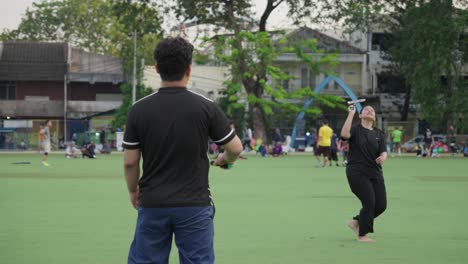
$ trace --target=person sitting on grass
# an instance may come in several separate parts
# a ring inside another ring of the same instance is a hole
[[[276,145],[274,146],[272,155],[273,157],[277,157],[281,156],[283,151],[282,147],[281,142],[276,142]]]
[[[468,157],[468,141],[465,141],[464,148],[463,149],[463,153],[464,157]]]
[[[83,146],[81,150],[82,152],[82,158],[88,157],[88,158],[92,159],[96,158],[95,150],[95,146],[91,141]]]
[[[266,144],[262,143],[261,145],[257,147],[257,152],[259,152],[260,153],[262,157],[268,157],[268,148]]]
[[[65,157],[68,158],[78,158],[78,150],[75,145],[75,142],[72,141],[67,144],[67,147],[65,151]]]

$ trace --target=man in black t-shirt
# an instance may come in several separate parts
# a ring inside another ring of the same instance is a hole
[[[126,181],[132,205],[138,210],[138,219],[134,239],[129,252],[128,263],[167,263],[174,234],[179,253],[180,263],[214,263],[213,240],[213,220],[214,214],[208,180],[209,162],[207,154],[208,148],[207,144],[209,137],[215,143],[224,147],[225,152],[219,155],[214,162],[215,167],[233,163],[242,151],[242,145],[234,130],[229,125],[229,121],[221,110],[213,101],[186,89],[186,85],[190,76],[193,46],[182,38],[170,38],[160,41],[155,50],[156,69],[162,80],[161,87],[157,92],[136,102],[129,112],[123,142]],[[140,179],[140,155],[143,159],[143,173]]]

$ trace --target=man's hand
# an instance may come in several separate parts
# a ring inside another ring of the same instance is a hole
[[[214,166],[218,166],[221,167],[228,164],[224,158],[224,153],[220,153],[222,154],[219,154],[216,158],[213,163]]]
[[[137,191],[133,192],[129,192],[130,198],[131,203],[135,209],[138,209],[139,205],[139,199],[140,193],[138,189]]]

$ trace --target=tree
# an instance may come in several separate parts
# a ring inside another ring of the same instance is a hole
[[[140,63],[142,58],[147,66],[156,64],[153,57],[153,52],[156,45],[161,36],[161,22],[156,7],[146,0],[112,0],[112,10],[121,28],[116,28],[115,35],[118,35],[124,44],[120,50],[120,55],[124,58],[124,68],[126,72],[130,72],[133,67],[133,42],[126,33],[131,32],[137,35],[137,43],[138,41],[136,56],[137,65],[136,72],[137,76],[136,95],[137,100],[152,93],[152,89],[143,85],[141,77],[145,66]],[[128,113],[132,105],[132,88],[130,84],[126,83],[120,87],[124,96],[122,104],[116,111],[112,125],[116,128],[121,128],[125,125]]]
[[[249,32],[243,31],[245,23],[250,14],[251,1],[245,0],[235,0],[214,1],[210,0],[200,1],[178,0],[175,8],[176,14],[186,19],[192,19],[201,24],[207,23],[225,27],[233,33],[231,38],[219,38],[216,45],[218,58],[228,65],[231,71],[231,79],[226,82],[227,88],[231,103],[235,107],[239,107],[234,103],[238,100],[236,96],[244,88],[248,102],[250,115],[255,136],[266,140],[267,130],[266,115],[271,114],[273,107],[289,108],[292,112],[301,109],[296,105],[280,100],[310,96],[314,96],[310,87],[305,87],[297,92],[291,94],[281,88],[281,80],[292,78],[273,65],[279,51],[273,42],[270,34],[266,31],[268,19],[273,11],[282,4],[288,4],[291,11],[298,10],[302,7],[306,10],[310,10],[307,5],[311,0],[268,0],[264,11],[258,23],[259,27],[258,32]],[[330,106],[334,106],[338,98],[326,96],[316,96]],[[309,110],[309,113],[318,114],[318,108]],[[264,93],[270,95],[274,100],[263,98]],[[229,55],[222,54],[225,49],[232,51]],[[298,20],[304,15],[297,15]],[[320,61],[311,60],[312,64]],[[325,56],[324,61],[331,58]]]
[[[243,104],[238,102],[244,98],[252,106],[258,106],[267,115],[272,115],[275,108],[281,108],[296,113],[301,110],[301,99],[313,97],[321,103],[334,107],[337,102],[342,102],[341,98],[323,95],[319,96],[313,93],[310,87],[306,87],[293,91],[289,91],[283,88],[284,81],[296,78],[285,73],[275,61],[279,55],[286,53],[293,53],[303,62],[307,64],[311,70],[317,72],[326,71],[329,75],[333,74],[333,69],[337,66],[336,54],[326,54],[317,48],[315,40],[301,41],[291,41],[284,37],[276,41],[272,41],[270,35],[266,32],[253,32],[241,31],[236,38],[221,36],[215,39],[216,53],[217,58],[230,68],[233,74],[225,83],[227,87],[226,94],[230,104],[228,110],[233,109],[244,108]],[[250,58],[244,61],[242,72],[236,72],[239,57]],[[315,107],[307,110],[309,114],[317,115],[321,112]],[[244,47],[238,51],[234,46],[239,39]],[[259,115],[252,114],[253,122],[258,122]],[[238,82],[237,76],[242,76],[243,83]],[[242,91],[242,83],[244,86],[246,94]],[[277,36],[281,36],[284,34],[278,31]],[[231,51],[226,55],[226,49]],[[263,96],[265,92],[268,97]]]
[[[468,6],[467,1],[435,0],[319,0],[320,4],[323,8],[323,12],[315,15],[313,21],[340,23],[349,33],[358,30],[371,33],[372,25],[378,24],[386,28],[390,36],[389,47],[386,57],[392,62],[391,69],[406,79],[407,87],[404,108],[402,112],[402,119],[405,119],[408,111],[411,94],[420,106],[424,118],[430,121],[435,128],[443,129],[444,126],[453,122],[460,127],[466,122],[466,104],[463,100],[466,96],[467,84],[461,73],[462,65],[467,65],[467,43],[466,30],[467,20],[466,15]]]
[[[407,9],[402,18],[401,26],[394,34],[394,40],[390,50],[392,60],[400,65],[403,75],[414,90],[414,97],[420,105],[420,109],[425,119],[429,121],[434,128],[444,131],[451,125],[462,127],[466,122],[468,107],[466,100],[468,87],[462,73],[462,67],[468,63],[468,41],[466,31],[468,23],[467,11],[455,9],[450,1],[433,0],[427,3]]]
[[[123,129],[126,123],[128,114],[132,106],[132,83],[126,83],[121,85],[121,90],[124,95],[122,105],[116,109],[116,113],[114,114],[114,118],[112,121],[112,128],[119,128]],[[146,87],[139,83],[136,88],[136,98],[142,98],[153,93],[152,89]]]
[[[110,16],[110,6],[108,2],[103,0],[89,0],[85,1],[70,0],[66,1],[54,1],[33,3],[32,9],[28,8],[17,29],[10,31],[7,30],[3,32],[1,38],[5,40],[50,41],[63,42],[68,42],[75,46],[94,52],[103,53],[108,53],[110,44],[108,25],[112,24],[112,16]]]

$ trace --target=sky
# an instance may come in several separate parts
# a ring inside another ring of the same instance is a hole
[[[33,2],[39,2],[43,0],[0,0],[0,32],[6,29],[13,30],[11,29],[16,29],[20,22],[23,15],[28,7],[31,7]],[[272,28],[284,28],[284,25],[290,25],[291,23],[290,19],[287,17],[287,13],[286,4],[283,4],[276,9],[272,14],[268,22]],[[256,15],[255,14],[255,18],[259,18],[261,13],[264,9],[266,5],[267,0],[253,0],[254,4],[253,11]]]

